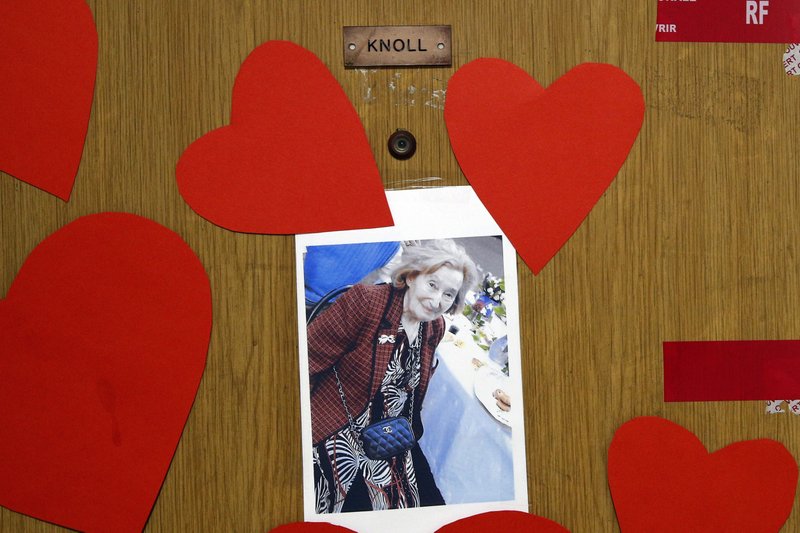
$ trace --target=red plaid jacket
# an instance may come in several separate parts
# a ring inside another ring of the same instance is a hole
[[[377,393],[386,371],[395,343],[386,340],[388,335],[394,338],[400,325],[405,289],[396,289],[389,285],[355,285],[308,326],[308,354],[311,389],[312,434],[314,446],[349,424],[343,407],[332,367],[336,365],[351,415],[357,417]],[[415,406],[422,406],[431,374],[434,351],[444,335],[444,318],[439,318],[423,325],[422,340],[420,382],[416,389]],[[378,342],[383,337],[384,343]]]

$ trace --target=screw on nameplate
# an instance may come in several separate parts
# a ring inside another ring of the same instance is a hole
[[[345,26],[343,30],[344,67],[423,66],[448,66],[452,65],[451,26]]]

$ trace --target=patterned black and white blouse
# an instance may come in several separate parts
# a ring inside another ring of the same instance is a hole
[[[411,453],[407,452],[387,460],[372,460],[360,453],[356,437],[348,425],[315,447],[313,451],[316,513],[335,513],[360,510],[377,510],[416,507],[420,506],[420,497]],[[396,336],[383,336],[378,341],[396,343],[388,367],[378,392],[363,411],[353,418],[358,433],[369,424],[385,418],[399,416],[410,417],[410,397],[420,380],[420,351],[422,332],[421,324],[413,346],[409,346],[408,338],[401,324]]]

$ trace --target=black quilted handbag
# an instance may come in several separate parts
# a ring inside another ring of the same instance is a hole
[[[413,415],[415,390],[410,391],[410,400],[409,417],[393,417],[380,420],[365,427],[359,432],[349,410],[340,378],[334,365],[333,370],[342,402],[352,434],[360,441],[362,450],[358,450],[371,460],[383,460],[395,457],[408,451],[416,445],[416,439],[411,426],[411,419]],[[412,353],[411,369],[415,368],[413,359],[419,360],[420,356],[422,332],[422,326],[420,323],[420,330],[414,343],[409,347]]]
[[[410,450],[417,442],[408,419],[401,417],[392,417],[377,422],[367,426],[361,430],[361,439],[365,455],[370,459],[377,460],[389,459]]]

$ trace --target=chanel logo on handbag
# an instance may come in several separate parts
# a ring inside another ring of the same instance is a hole
[[[392,427],[387,425],[382,428],[384,433],[392,433]]]

